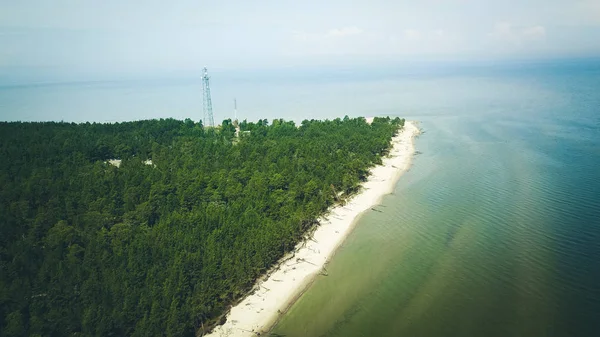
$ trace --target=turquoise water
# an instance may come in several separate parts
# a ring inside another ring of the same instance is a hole
[[[600,71],[598,66],[572,67],[532,68],[475,75],[421,79],[399,96],[415,97],[414,92],[427,92],[430,99],[412,102],[411,117],[420,120],[426,132],[415,142],[419,152],[411,170],[400,179],[394,194],[386,197],[378,210],[365,213],[350,236],[328,266],[329,276],[321,276],[280,321],[272,335],[290,336],[598,336],[600,332]]]
[[[386,197],[377,212],[366,212],[327,268],[330,276],[319,278],[273,329],[273,335],[308,336],[600,336],[600,61],[541,63],[425,69],[364,69],[294,74],[213,74],[211,87],[216,121],[233,116],[233,97],[237,98],[240,119],[283,118],[294,120],[389,114],[419,120],[426,132],[416,141],[417,149],[423,153],[415,157],[413,168],[400,179],[394,194]],[[200,119],[201,113],[200,81],[191,79],[0,85],[0,120],[114,121],[165,117]]]

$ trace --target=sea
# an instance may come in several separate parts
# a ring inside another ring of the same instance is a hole
[[[321,274],[270,331],[270,336],[489,336],[600,336],[600,59],[466,64],[329,68],[257,72],[211,72],[211,89],[215,121],[236,117],[249,120],[281,118],[292,120],[384,115],[418,121],[423,132],[415,143],[417,151],[411,169],[400,178],[393,193],[385,197],[380,205],[361,215],[353,231],[327,265],[327,276]],[[197,76],[161,79],[22,83],[0,84],[0,120],[99,122],[157,118],[202,119],[202,84]]]

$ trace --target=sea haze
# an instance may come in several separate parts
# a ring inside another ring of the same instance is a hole
[[[518,83],[521,89],[534,90],[544,72],[553,71],[558,74],[575,72],[584,73],[592,69],[597,74],[599,61],[591,60],[519,62],[436,63],[430,62],[351,67],[347,66],[227,71],[209,68],[214,115],[217,122],[233,117],[233,99],[238,99],[238,118],[251,120],[281,118],[294,120],[332,118],[348,116],[365,116],[382,114],[449,113],[447,105],[473,104],[473,100],[490,101],[490,106],[499,96],[517,100],[528,93],[513,91],[513,84]],[[109,122],[159,118],[202,119],[202,99],[201,70],[174,74],[118,75],[52,75],[33,69],[16,69],[13,74],[7,70],[0,74],[0,120],[91,122]],[[475,113],[486,113],[490,109],[478,109]]]

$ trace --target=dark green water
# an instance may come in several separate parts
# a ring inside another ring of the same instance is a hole
[[[475,74],[398,80],[393,87],[404,102],[393,108],[410,112],[408,117],[420,120],[425,133],[415,143],[421,154],[415,157],[413,168],[400,179],[393,195],[386,196],[378,212],[366,212],[328,266],[329,276],[320,276],[274,328],[272,335],[289,336],[600,336],[600,67],[594,63],[583,66],[565,65],[558,67],[542,66],[498,70]]]

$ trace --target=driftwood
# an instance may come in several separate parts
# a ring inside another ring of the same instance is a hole
[[[297,261],[300,262],[305,262],[312,265],[316,266],[317,265],[313,263],[311,262],[310,262],[303,258],[297,258]]]

